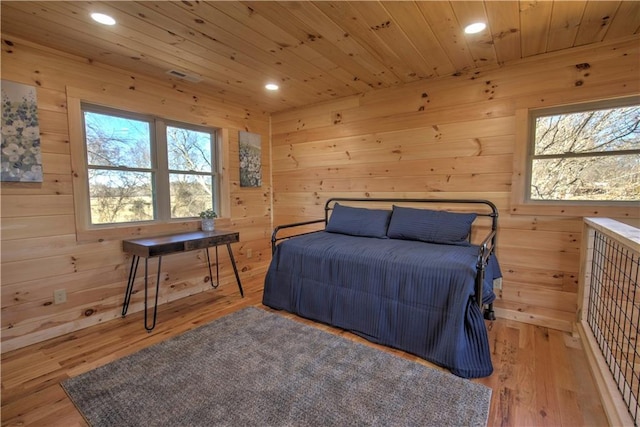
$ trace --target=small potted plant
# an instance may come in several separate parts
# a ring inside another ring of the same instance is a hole
[[[215,227],[214,219],[217,218],[217,213],[212,209],[208,209],[200,212],[199,216],[202,220],[201,221],[201,229],[204,231],[214,231]]]

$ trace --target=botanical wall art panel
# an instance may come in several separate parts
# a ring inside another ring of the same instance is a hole
[[[3,80],[1,84],[2,104],[1,139],[1,180],[17,182],[41,182],[43,178],[39,126],[37,107],[36,88],[31,86]]]
[[[261,187],[262,182],[261,177],[261,135],[243,131],[239,131],[240,180],[240,187]]]

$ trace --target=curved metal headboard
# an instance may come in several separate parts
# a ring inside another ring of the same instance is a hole
[[[491,213],[475,212],[478,216],[492,217],[492,232],[497,229],[498,208],[491,201],[480,199],[409,199],[387,198],[345,198],[337,197],[328,199],[324,206],[325,214],[325,223],[328,222],[329,211],[333,209],[331,203],[343,201],[346,202],[350,201],[355,202],[387,202],[391,203],[395,202],[400,203],[435,203],[458,204],[483,204],[489,206]]]

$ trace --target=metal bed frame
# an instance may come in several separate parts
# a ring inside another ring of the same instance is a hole
[[[487,200],[475,199],[407,199],[385,198],[329,198],[325,204],[324,209],[324,218],[320,219],[286,224],[275,227],[271,237],[272,253],[273,254],[279,241],[285,240],[294,237],[318,232],[324,230],[318,230],[291,235],[282,237],[278,237],[278,233],[282,230],[309,225],[323,223],[326,227],[329,218],[329,214],[336,202],[374,202],[397,203],[429,203],[452,204],[479,204],[488,206],[492,212],[475,212],[478,216],[491,217],[491,230],[479,245],[479,250],[476,263],[477,271],[475,291],[476,291],[476,300],[484,314],[485,319],[491,320],[495,320],[495,314],[492,303],[485,308],[482,301],[483,289],[486,268],[490,255],[494,253],[496,248],[497,228],[498,211],[496,206],[491,202]],[[471,241],[471,232],[469,236],[469,241]]]

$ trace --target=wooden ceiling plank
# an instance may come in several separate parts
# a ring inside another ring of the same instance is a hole
[[[165,62],[160,62],[155,58],[149,55],[140,55],[139,51],[127,47],[121,44],[107,44],[103,46],[95,39],[89,44],[84,43],[77,37],[77,33],[68,26],[58,24],[65,21],[54,15],[54,21],[43,20],[30,13],[21,10],[12,15],[20,17],[18,26],[11,23],[3,22],[3,30],[22,38],[29,39],[37,36],[42,40],[48,40],[58,49],[73,53],[90,61],[101,62],[110,66],[163,80],[170,80],[164,72]],[[223,99],[228,99],[223,95],[231,93],[230,101],[248,104],[254,92],[246,89],[233,90],[225,81],[214,81],[206,78],[204,82],[209,84],[209,93],[214,94]],[[281,103],[270,100],[266,100],[259,108],[269,111],[282,108]],[[11,31],[11,25],[18,27]],[[7,10],[5,4],[2,10]],[[50,32],[49,28],[56,28]],[[21,7],[26,5],[21,3]],[[51,22],[50,26],[47,22]]]
[[[496,53],[497,60],[499,64],[519,59],[521,58],[521,35],[519,11],[519,5],[518,1],[503,1],[499,2],[491,1],[484,1],[490,29]]]
[[[322,56],[302,41],[295,38],[280,28],[277,22],[270,21],[241,2],[218,2],[209,4],[219,9],[244,25],[252,29],[273,43],[276,47],[274,54],[278,57],[289,58],[296,58],[295,62],[306,69],[311,75],[320,80],[333,83],[337,88],[346,87],[345,93],[351,90],[353,94],[370,89],[364,82],[354,81],[351,75],[340,68],[332,61]]]
[[[622,1],[616,13],[612,18],[604,40],[608,41],[624,37],[636,33],[640,30],[640,1],[635,0],[631,1]]]
[[[261,87],[270,80],[276,80],[280,85],[283,93],[298,93],[303,94],[307,97],[312,94],[317,95],[317,100],[326,99],[331,96],[352,94],[356,91],[345,90],[344,85],[336,85],[335,80],[331,82],[318,79],[323,73],[319,70],[314,68],[310,74],[303,61],[292,55],[286,61],[276,56],[273,52],[277,52],[278,46],[250,28],[240,23],[220,10],[209,6],[209,2],[187,5],[183,3],[159,2],[153,7],[168,16],[185,15],[182,11],[186,8],[188,17],[185,23],[192,22],[192,32],[205,32],[216,40],[207,40],[209,46],[213,49],[226,51],[226,55],[234,60],[247,65],[258,72],[257,80]]]
[[[602,41],[614,16],[620,5],[620,1],[599,1],[589,0],[585,8],[583,18],[576,37],[575,46],[579,46]]]
[[[250,40],[259,48],[271,54],[275,62],[281,64],[287,71],[294,70],[296,74],[303,73],[307,75],[305,81],[316,82],[318,86],[322,83],[329,93],[340,96],[346,96],[357,93],[365,88],[362,83],[353,81],[349,76],[342,73],[331,74],[333,70],[338,69],[337,65],[329,61],[318,61],[319,56],[303,43],[280,29],[277,24],[267,20],[263,17],[246,6],[238,2],[216,2],[205,4],[234,19],[230,25],[241,26],[251,29],[254,33]],[[307,55],[301,56],[302,52],[313,52],[313,60],[309,60]]]
[[[253,105],[252,99],[260,91],[264,91],[261,72],[262,64],[256,62],[246,65],[205,49],[198,45],[183,39],[181,45],[162,45],[164,51],[178,50],[178,57],[184,58],[188,61],[174,67],[180,71],[195,73],[202,77],[208,83],[215,82],[219,93],[235,93]],[[143,47],[156,44],[155,39],[140,31],[146,31],[151,35],[158,31],[156,26],[144,22],[129,22],[126,14],[120,12],[116,15],[120,20],[118,32],[145,45],[139,48],[144,52],[153,51],[154,47]],[[326,98],[317,97],[316,93],[307,93],[297,90],[288,94],[289,102],[293,102],[297,105],[304,105],[313,100],[321,100]],[[82,13],[82,9],[74,9],[81,4],[74,2],[63,4],[68,10],[77,14]],[[159,66],[160,78],[167,78],[161,75],[173,61],[169,59],[164,67]],[[268,99],[268,104],[275,101],[274,97],[278,95],[273,95]],[[282,100],[273,104],[282,109]],[[299,86],[308,90],[308,86],[298,82]],[[126,25],[135,26],[135,30]],[[115,45],[125,45],[120,42]],[[106,5],[101,5],[104,10]],[[245,79],[240,81],[239,77]],[[270,111],[275,107],[271,106]],[[128,45],[133,45],[129,41]],[[304,93],[304,95],[295,95]]]
[[[553,2],[539,1],[520,0],[520,22],[522,34],[521,39],[521,50],[523,58],[540,54],[546,51]]]
[[[435,76],[449,75],[455,72],[455,68],[446,54],[415,2],[385,1],[381,3],[391,16],[398,24],[414,48],[422,57]]]
[[[37,14],[50,21],[51,25],[49,29],[52,35],[59,34],[67,34],[69,38],[78,38],[93,37],[94,43],[106,52],[110,52],[122,55],[128,55],[141,61],[152,62],[161,70],[165,71],[166,64],[182,70],[189,70],[209,79],[211,83],[221,89],[228,90],[241,90],[248,94],[253,93],[255,89],[238,83],[232,77],[240,71],[236,70],[230,71],[214,63],[203,65],[204,58],[192,57],[197,63],[178,57],[173,56],[166,52],[142,43],[131,32],[119,30],[124,35],[98,27],[71,16],[74,11],[72,4],[60,2],[25,2],[20,4],[22,10],[31,14]],[[211,67],[217,67],[213,72]],[[222,81],[221,76],[226,79]]]
[[[434,76],[433,67],[424,61],[419,53],[414,49],[412,44],[383,6],[378,1],[370,1],[357,3],[357,10],[347,3],[343,2],[319,2],[314,4],[342,28],[346,30],[349,37],[355,39],[370,51],[376,54],[404,83]]]
[[[59,28],[57,23],[48,21],[22,10],[13,10],[10,15],[14,18],[19,18],[19,21],[11,20],[4,20],[4,13],[2,25],[3,30],[9,37],[14,36],[28,40],[35,37],[40,40],[49,39],[55,44],[56,48],[87,59],[89,61],[97,61],[126,70],[137,69],[137,72],[158,77],[161,73],[157,71],[159,65],[155,63],[154,59],[146,56],[141,57],[137,51],[118,45],[115,50],[111,50],[111,45],[107,48],[92,40],[91,44],[83,42],[76,37],[76,33],[65,27]],[[3,11],[10,11],[9,6],[3,4]]]
[[[406,77],[411,73],[410,69],[406,64],[402,64],[399,58],[393,50],[376,36],[360,14],[359,14],[349,1],[320,1],[314,3],[316,7],[334,22],[344,33],[343,37],[355,40],[381,63],[393,71],[395,77],[400,81],[407,81]],[[362,5],[358,2],[358,11]]]
[[[311,2],[299,1],[281,3],[286,10],[294,16],[301,22],[312,29],[311,36],[320,36],[323,40],[332,45],[333,49],[339,50],[346,56],[347,60],[343,63],[337,64],[344,67],[350,62],[356,62],[371,73],[377,81],[376,86],[389,86],[397,84],[401,81],[399,77],[390,68],[385,65],[376,52],[372,52],[353,38],[346,35],[346,31],[330,18],[326,15]]]
[[[474,62],[472,57],[463,40],[463,30],[458,22],[450,2],[442,1],[420,1],[415,4],[417,4],[423,16],[431,28],[438,41],[454,66],[457,72],[474,68]]]
[[[307,62],[310,66],[315,67],[321,71],[326,79],[334,79],[351,88],[358,94],[371,89],[369,85],[359,79],[354,80],[353,75],[316,50],[303,40],[294,37],[280,27],[278,21],[272,21],[264,17],[243,2],[232,1],[234,2],[216,2],[214,7],[219,7],[224,4],[224,11],[235,19],[267,37],[273,41],[278,46],[278,50],[286,53],[289,51],[297,57]],[[244,13],[246,17],[242,18]]]
[[[155,2],[147,4],[154,9],[147,9],[145,13],[150,15],[156,12],[154,22],[163,22],[157,14],[163,14],[167,17],[174,16],[181,16],[180,20],[174,18],[165,31],[175,30],[187,35],[200,33],[199,44],[195,44],[186,39],[180,47],[191,49],[198,49],[202,53],[194,55],[195,59],[201,58],[202,62],[207,64],[213,56],[216,61],[209,66],[215,71],[215,63],[222,63],[234,71],[230,79],[234,79],[236,83],[249,85],[253,93],[264,90],[263,85],[269,80],[277,80],[282,86],[289,85],[292,89],[288,95],[293,101],[296,93],[304,93],[304,90],[308,91],[304,96],[298,98],[298,102],[308,101],[313,95],[317,95],[318,91],[309,91],[309,87],[314,84],[290,78],[283,70],[276,68],[275,62],[269,54],[262,51],[241,41],[242,49],[229,48],[224,42],[231,38],[233,42],[239,39],[229,35],[226,30],[215,27],[216,37],[220,39],[219,44],[205,37],[199,28],[185,26],[193,21],[197,27],[196,19],[202,19],[195,15],[186,15],[172,9],[173,2]],[[202,20],[208,27],[213,18],[204,16],[210,20]],[[316,99],[326,99],[321,96]],[[213,46],[215,50],[208,47]]]
[[[586,0],[579,1],[557,1],[553,3],[553,6],[549,31],[549,37],[547,43],[547,52],[565,49],[573,46],[575,41],[578,30],[580,26],[586,5]]]
[[[476,34],[465,34],[463,39],[473,58],[476,66],[478,67],[497,63],[497,55],[492,40],[492,36],[490,28],[488,24],[485,30]],[[470,24],[477,22],[489,23],[488,18],[484,6],[484,2],[476,1],[453,1],[451,3],[458,22],[461,26],[461,30],[464,34],[463,28]]]
[[[134,34],[141,44],[155,46],[161,40],[165,39],[161,46],[165,50],[175,56],[182,57],[190,62],[207,68],[220,77],[236,80],[247,71],[258,75],[251,66],[232,61],[227,56],[211,51],[181,35],[178,22],[172,21],[169,28],[158,26],[158,15],[154,16],[153,23],[148,22],[146,15],[154,12],[143,9],[144,13],[137,10],[127,10],[126,6],[135,6],[136,2],[114,2],[114,8],[109,8],[104,2],[100,7],[118,17],[118,25],[126,28]],[[193,72],[193,70],[179,68],[178,71],[187,72]],[[223,69],[219,68],[219,64],[225,65]],[[211,77],[210,74],[202,77]],[[144,18],[138,15],[143,14]],[[255,90],[255,87],[250,90]]]
[[[361,81],[369,85],[369,90],[380,87],[390,87],[391,83],[382,79],[351,56],[336,47],[333,41],[325,39],[310,23],[305,22],[293,13],[299,3],[286,3],[286,7],[278,2],[248,1],[244,3],[270,21],[277,22],[284,31],[299,39],[323,56],[329,59],[337,65],[351,74],[354,81]]]
[[[397,51],[401,61],[411,66],[413,70],[412,74],[417,74],[420,80],[437,76],[435,70],[436,66],[430,58],[430,55],[425,57],[420,49],[417,49],[416,45],[425,43],[421,38],[414,39],[408,35],[415,33],[415,27],[427,27],[426,22],[414,2],[399,2],[379,1],[377,2],[366,2],[366,12],[378,21],[373,22],[376,35],[393,50]],[[394,9],[398,15],[405,17],[403,25],[390,14],[389,9]],[[441,48],[432,33],[431,34],[437,50]],[[386,22],[391,22],[387,27]],[[409,19],[412,13],[413,19]]]
[[[162,40],[162,34],[166,35],[171,34],[177,40],[173,42],[166,42],[180,49],[184,49],[206,60],[208,54],[212,52],[214,58],[218,56],[225,59],[229,59],[229,51],[223,49],[217,50],[207,43],[211,40],[191,26],[185,25],[179,20],[174,17],[166,16],[152,8],[154,2],[135,2],[131,1],[123,2],[109,2],[119,23],[130,28],[134,27],[157,40]],[[105,2],[101,5],[105,7]]]
[[[392,68],[394,64],[387,64],[386,58],[383,58],[375,47],[372,48],[370,43],[358,37],[352,37],[341,25],[344,21],[343,17],[332,12],[330,8],[325,10],[332,15],[327,15],[321,7],[326,2],[312,2],[300,1],[301,8],[294,7],[293,11],[316,28],[339,49],[364,65],[373,72],[376,76],[383,77],[383,81],[386,81],[393,85],[398,83],[404,81],[403,76]],[[359,7],[365,7],[371,2],[363,2]],[[371,38],[370,34],[367,38]]]

